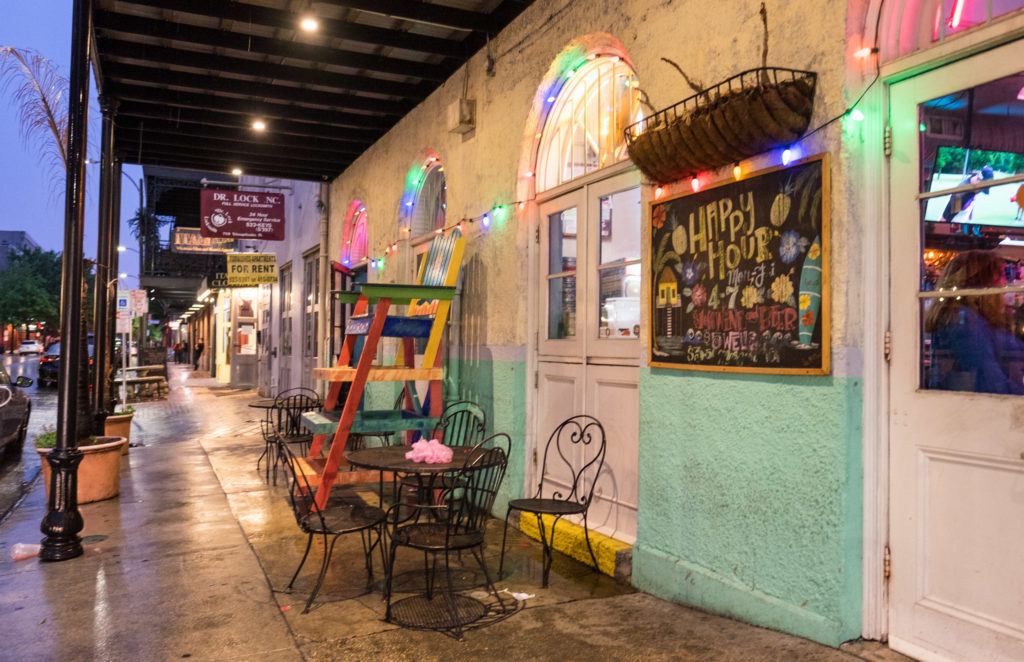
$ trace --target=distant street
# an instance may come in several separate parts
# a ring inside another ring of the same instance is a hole
[[[8,459],[0,462],[0,517],[4,516],[23,494],[26,485],[38,475],[40,468],[38,456],[34,449],[34,439],[44,426],[54,427],[56,420],[57,391],[54,387],[40,388],[36,385],[39,361],[36,355],[24,356],[2,354],[2,363],[13,381],[20,376],[26,376],[33,379],[34,385],[24,390],[32,400],[32,411],[25,446],[19,459]]]

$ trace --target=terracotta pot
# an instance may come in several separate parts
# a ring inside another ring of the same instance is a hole
[[[130,435],[133,412],[126,414],[115,414],[108,416],[105,420],[105,424],[104,435],[111,437],[123,437],[130,442]],[[129,451],[129,445],[126,443],[121,454],[127,455]]]
[[[77,495],[79,505],[111,498],[119,495],[120,464],[123,447],[127,447],[128,441],[125,437],[100,437],[97,444],[79,447],[84,456],[78,468],[77,477]],[[45,488],[49,499],[51,477],[51,469],[46,457],[51,449],[45,448],[35,448],[40,457]]]

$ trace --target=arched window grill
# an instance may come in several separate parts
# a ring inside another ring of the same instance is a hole
[[[593,56],[590,60],[577,69],[557,88],[553,89],[545,101],[550,107],[543,124],[537,156],[537,191],[547,190],[627,158],[626,147],[623,132],[628,125],[642,118],[639,100],[638,81],[630,66],[617,56]]]

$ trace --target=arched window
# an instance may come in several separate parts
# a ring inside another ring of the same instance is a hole
[[[550,107],[545,117],[537,158],[537,191],[543,191],[627,158],[623,130],[640,116],[638,81],[630,66],[617,56],[592,56],[584,64],[560,79],[560,84],[554,85],[545,101]]]
[[[885,62],[928,47],[947,38],[970,29],[981,26],[996,18],[1024,9],[1024,0],[895,0],[884,4],[880,25],[881,58]],[[876,9],[868,12],[868,21],[873,22]],[[866,27],[866,35],[872,35],[874,28],[872,24]]]
[[[361,263],[366,258],[368,250],[367,223],[366,208],[360,200],[355,200],[350,204],[343,232],[342,263],[347,266],[355,266]]]
[[[410,236],[415,239],[429,234],[436,230],[445,226],[447,204],[446,199],[447,186],[443,166],[436,155],[432,153],[422,163],[413,167],[406,176],[406,192],[403,197],[404,210],[402,216],[403,225],[408,228]]]

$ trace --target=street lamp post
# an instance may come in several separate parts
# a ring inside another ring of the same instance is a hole
[[[84,454],[77,448],[78,434],[77,392],[80,378],[82,296],[86,134],[89,94],[89,56],[91,0],[73,0],[71,58],[68,103],[66,180],[65,193],[65,228],[61,280],[61,336],[59,388],[58,393],[56,443],[46,458],[51,468],[51,480],[47,511],[40,525],[44,537],[41,543],[40,557],[41,561],[61,561],[79,557],[83,552],[79,534],[84,525],[77,501],[77,470]]]

